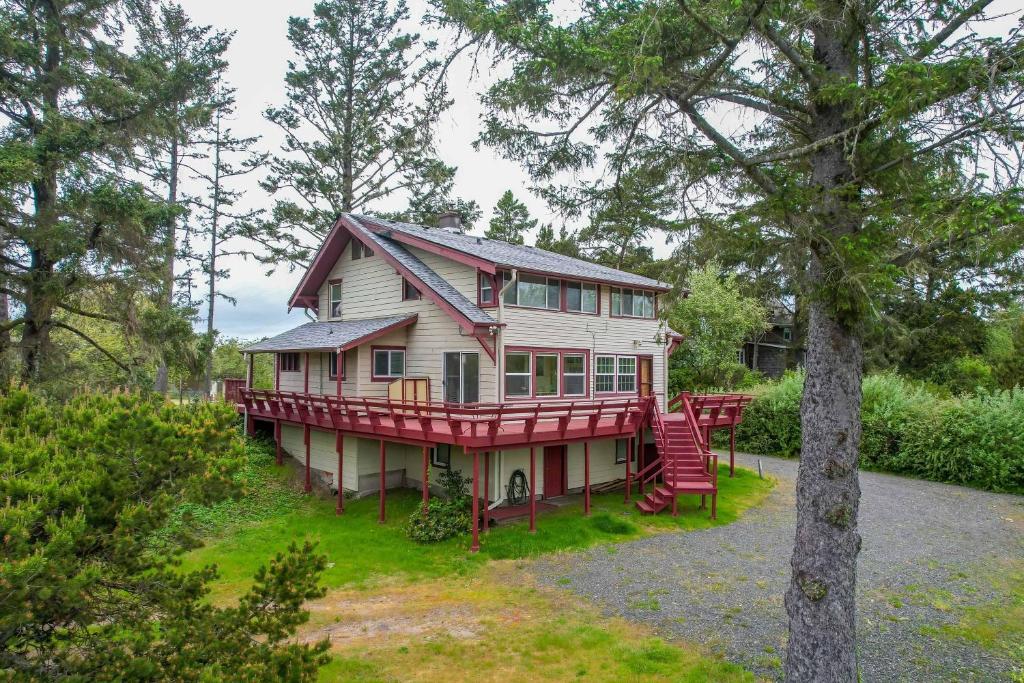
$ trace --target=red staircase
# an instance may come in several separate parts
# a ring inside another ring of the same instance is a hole
[[[665,414],[660,413],[656,400],[652,402],[650,421],[657,448],[658,458],[637,473],[641,494],[646,482],[654,482],[654,489],[635,504],[645,514],[656,514],[670,505],[674,516],[678,514],[677,501],[678,494],[696,494],[701,496],[701,508],[706,507],[706,496],[711,495],[711,519],[716,518],[717,496],[717,455],[710,451],[704,441],[688,395],[681,394],[682,403],[678,412]]]

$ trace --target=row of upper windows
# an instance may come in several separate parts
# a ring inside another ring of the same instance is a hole
[[[406,353],[404,347],[383,347],[372,349],[372,366],[371,380],[391,380],[405,376],[405,357]],[[299,372],[303,370],[302,361],[303,354],[296,352],[278,353],[279,372]],[[327,365],[329,379],[338,379],[338,360],[339,356],[337,352],[321,353]],[[346,370],[343,356],[341,366],[342,380],[346,379]]]
[[[597,283],[555,278],[539,275],[521,273],[513,286],[509,286],[512,277],[510,273],[502,271],[495,277],[480,271],[478,278],[478,301],[482,307],[495,306],[500,291],[505,289],[504,304],[510,306],[596,315],[600,314],[600,287]],[[615,317],[632,317],[653,319],[656,315],[656,295],[654,291],[610,286],[610,316]]]

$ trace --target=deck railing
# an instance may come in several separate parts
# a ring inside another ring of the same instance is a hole
[[[687,392],[682,392],[671,399],[668,404],[668,412],[679,412],[683,410],[684,404],[688,402],[692,409],[693,413],[701,426],[727,426],[731,424],[738,424],[742,419],[743,410],[754,398],[749,395],[732,393],[728,394],[691,394]],[[688,397],[688,401],[684,401],[684,397]]]
[[[648,416],[651,397],[535,403],[493,403],[459,404],[425,401],[398,401],[382,398],[338,397],[268,390],[242,389],[239,393],[248,414],[253,417],[280,420],[322,428],[433,443],[451,443],[475,450],[498,446],[525,445],[533,443],[627,436],[635,432]]]

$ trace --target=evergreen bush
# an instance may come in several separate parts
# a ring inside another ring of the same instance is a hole
[[[460,471],[448,469],[442,472],[438,479],[445,491],[445,499],[431,498],[428,504],[427,515],[423,514],[422,508],[418,507],[410,516],[406,526],[406,532],[410,539],[423,543],[434,543],[468,532],[472,523],[472,498],[466,492],[467,481]]]
[[[974,486],[997,491],[1024,491],[1024,389],[990,392],[979,388],[976,394],[950,397],[934,391],[930,386],[890,373],[868,376],[863,385],[861,463],[862,468],[889,471],[933,480]],[[788,373],[782,378],[758,389],[737,430],[737,446],[744,451],[787,457],[799,456],[801,435],[799,410],[803,383],[802,373]]]

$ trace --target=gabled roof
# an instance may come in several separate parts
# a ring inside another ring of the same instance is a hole
[[[364,225],[360,217],[345,215],[343,220],[356,234],[362,241],[370,243],[375,251],[383,252],[390,256],[407,271],[406,278],[410,274],[439,296],[475,325],[495,325],[498,321],[481,309],[453,286],[400,244],[383,236],[373,232]]]
[[[339,349],[346,350],[376,338],[391,331],[414,323],[417,319],[417,314],[411,314],[368,319],[337,322],[310,322],[250,346],[243,351],[249,353],[284,351],[335,351]]]
[[[456,252],[469,258],[479,260],[504,268],[512,268],[564,277],[573,277],[605,283],[646,288],[667,291],[671,289],[671,285],[653,279],[530,246],[510,244],[506,242],[433,228],[387,220],[371,216],[355,216],[373,229],[393,240],[421,247],[424,242]]]

